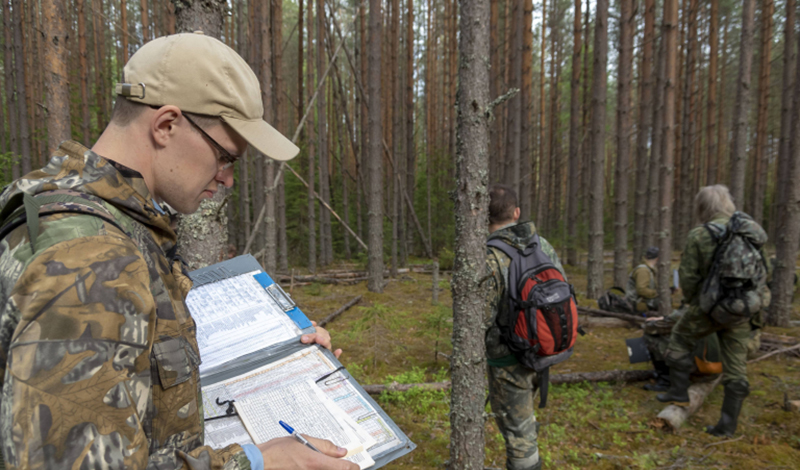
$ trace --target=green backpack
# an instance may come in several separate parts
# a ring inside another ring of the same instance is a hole
[[[717,243],[708,275],[703,284],[699,299],[700,309],[709,314],[718,323],[724,325],[734,325],[747,321],[763,307],[761,292],[766,285],[768,268],[760,248],[767,242],[767,235],[763,228],[748,215],[737,211],[731,217],[726,225],[707,223],[705,227]]]

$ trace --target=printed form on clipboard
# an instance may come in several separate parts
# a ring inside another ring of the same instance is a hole
[[[232,444],[262,443],[274,438],[289,435],[278,424],[279,419],[289,423],[301,434],[326,439],[348,450],[346,459],[364,468],[379,468],[413,450],[416,446],[348,373],[331,352],[317,345],[306,345],[300,342],[300,336],[314,331],[310,321],[291,299],[262,269],[253,256],[245,255],[189,273],[195,285],[185,300],[195,321],[202,362],[200,366],[205,427],[205,444],[217,449]]]

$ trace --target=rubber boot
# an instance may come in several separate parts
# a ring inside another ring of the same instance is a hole
[[[669,377],[670,383],[670,387],[667,392],[658,394],[656,397],[660,402],[674,404],[680,406],[688,406],[690,401],[688,394],[688,388],[690,384],[690,368],[670,367]]]
[[[643,386],[644,390],[662,392],[668,391],[670,386],[669,373],[670,373],[669,368],[664,361],[654,361],[653,362],[656,374],[656,380],[655,384],[649,383]]]
[[[749,384],[745,381],[739,380],[725,384],[724,391],[724,397],[720,419],[716,426],[708,426],[706,432],[715,436],[722,437],[732,437],[736,430],[739,416],[744,399],[749,395]]]

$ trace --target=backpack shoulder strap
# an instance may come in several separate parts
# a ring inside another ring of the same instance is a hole
[[[102,200],[98,197],[72,190],[54,190],[33,195],[22,193],[12,198],[0,214],[5,216],[0,222],[0,239],[4,238],[12,231],[21,225],[26,224],[31,245],[31,251],[35,253],[35,247],[39,232],[39,219],[43,216],[47,216],[59,213],[76,213],[89,215],[100,218],[117,228],[131,238],[131,233],[122,226],[113,214],[102,204]],[[16,207],[11,207],[12,203]]]
[[[521,256],[520,251],[510,245],[499,238],[492,238],[487,241],[486,245],[489,247],[495,248],[501,251],[513,260]]]

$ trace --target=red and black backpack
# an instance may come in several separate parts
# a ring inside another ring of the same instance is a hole
[[[549,367],[562,362],[571,357],[578,332],[577,304],[573,288],[547,255],[541,249],[541,243],[538,234],[522,251],[497,238],[489,239],[487,246],[499,249],[511,259],[508,271],[506,290],[507,305],[499,310],[496,319],[502,341],[511,351],[522,365],[535,370],[539,374],[541,393],[540,409],[546,405]]]

